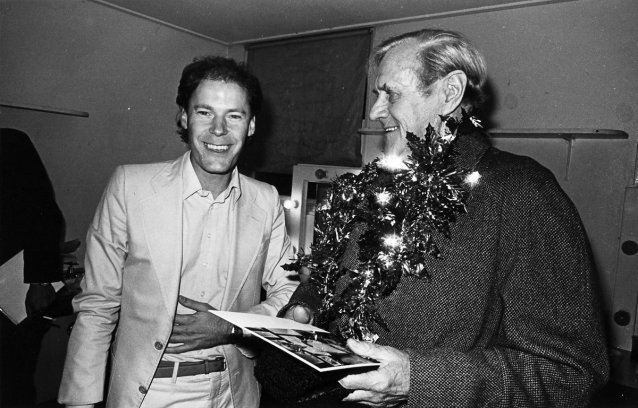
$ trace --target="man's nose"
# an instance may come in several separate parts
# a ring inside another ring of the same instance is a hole
[[[369,116],[370,120],[374,121],[388,116],[387,105],[383,98],[379,97],[375,102],[370,111]]]
[[[226,122],[224,118],[215,118],[210,129],[210,132],[217,136],[221,136],[227,133],[227,127]]]

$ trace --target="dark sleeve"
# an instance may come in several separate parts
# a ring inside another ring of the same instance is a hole
[[[499,407],[586,407],[594,392],[607,381],[609,370],[605,336],[594,267],[584,229],[575,208],[548,171],[533,165],[525,171],[524,177],[512,180],[503,203],[496,269],[501,278],[497,294],[502,310],[498,333],[491,345],[464,352],[449,349],[409,350],[411,379],[409,406],[470,407],[480,406]]]
[[[306,282],[299,285],[291,297],[287,305],[284,306],[277,314],[278,317],[283,317],[288,310],[294,306],[300,305],[306,307],[315,313],[318,310],[321,304],[321,299],[317,287],[310,282]]]
[[[0,195],[2,199],[0,206],[1,262],[5,262],[20,251],[24,249],[24,283],[39,282],[53,282],[61,279],[61,268],[60,245],[64,238],[64,219],[55,199],[54,191],[44,166],[35,148],[25,133],[12,129],[1,129],[0,134]]]
[[[278,314],[279,318],[283,316],[292,307],[298,305],[304,306],[315,312],[321,307],[322,302],[319,288],[311,281],[300,284],[296,291],[292,296],[289,302]],[[343,267],[350,269],[357,269],[359,261],[358,259],[359,249],[358,240],[367,229],[366,224],[360,222],[355,225],[344,253],[339,260],[339,264]],[[336,294],[338,297],[347,285],[348,279],[341,279],[336,286]]]

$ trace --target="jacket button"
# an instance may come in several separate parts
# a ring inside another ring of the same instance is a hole
[[[138,390],[139,390],[140,393],[145,394],[147,393],[147,388],[143,386],[139,386]]]
[[[154,343],[154,347],[158,350],[162,350],[163,348],[163,344],[160,342],[158,341]]]

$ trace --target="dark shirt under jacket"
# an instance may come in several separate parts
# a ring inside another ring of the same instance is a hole
[[[55,200],[54,191],[44,166],[28,135],[16,129],[2,128],[0,134],[0,264],[10,259],[24,249],[24,283],[41,283],[61,280],[61,267],[60,244],[63,240],[64,228],[63,216]]]
[[[389,333],[378,327],[379,343],[407,351],[410,356],[410,392],[408,405],[412,407],[582,407],[587,405],[593,393],[607,381],[609,368],[599,295],[590,249],[582,223],[573,204],[559,186],[551,172],[532,159],[500,151],[490,146],[486,136],[477,133],[458,137],[454,144],[458,167],[478,171],[481,176],[467,203],[468,213],[460,215],[451,230],[451,241],[439,235],[436,241],[442,253],[441,259],[426,259],[431,280],[404,277],[391,295],[379,301],[379,312],[389,327]],[[302,296],[293,296],[290,304],[317,302]],[[298,294],[307,296],[308,288],[301,285]]]

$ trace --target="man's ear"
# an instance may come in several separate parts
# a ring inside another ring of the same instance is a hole
[[[462,101],[467,82],[467,76],[462,70],[455,70],[446,75],[442,80],[444,98],[443,113],[444,116],[451,114],[459,107]]]
[[[188,116],[185,110],[182,108],[179,115],[180,115],[180,123],[182,128],[184,129],[188,129]]]
[[[255,116],[253,116],[250,121],[249,124],[248,132],[247,136],[249,137],[253,135],[255,131]]]

